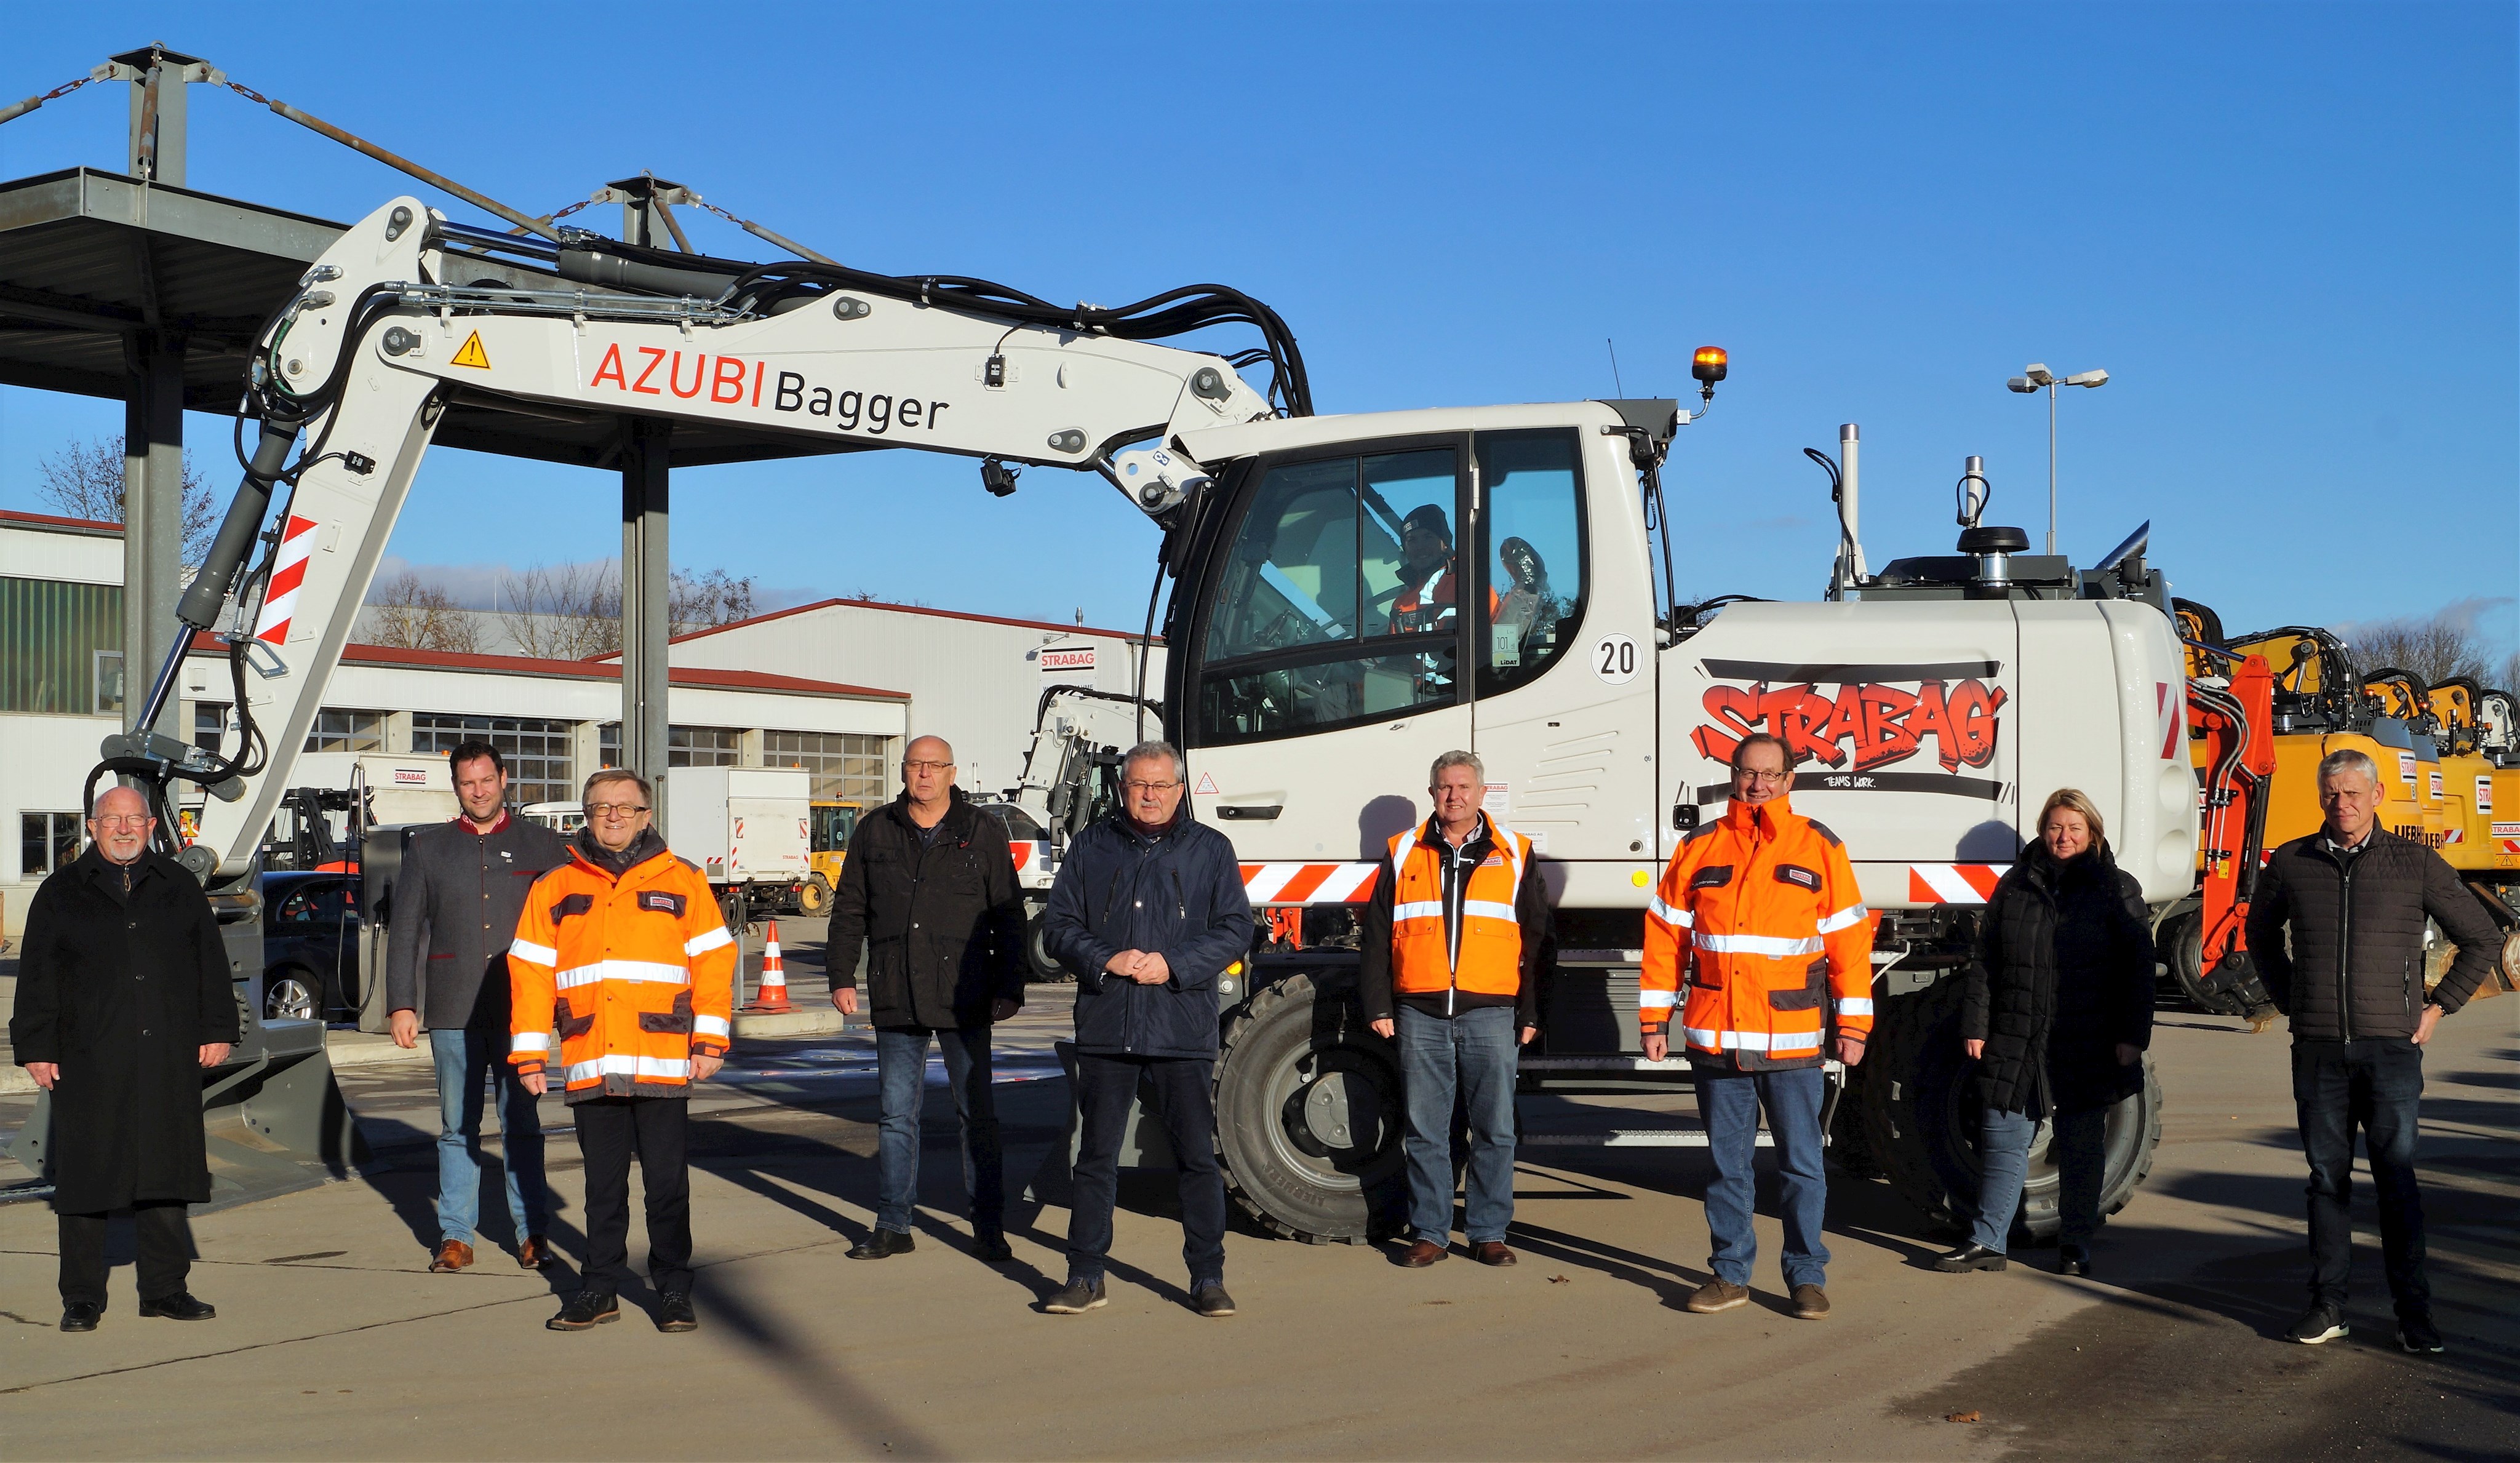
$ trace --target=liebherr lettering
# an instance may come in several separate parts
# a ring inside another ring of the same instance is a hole
[[[661,396],[757,408],[767,403],[772,411],[823,420],[838,430],[883,436],[896,430],[935,430],[952,403],[891,393],[835,388],[812,382],[804,374],[785,369],[772,373],[764,361],[649,346],[634,346],[626,356],[621,344],[608,345],[589,382],[590,389],[610,386],[627,394]]]

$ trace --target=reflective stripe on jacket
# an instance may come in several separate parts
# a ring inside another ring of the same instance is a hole
[[[686,1096],[694,1053],[722,1057],[729,1047],[737,950],[706,880],[695,866],[660,849],[616,878],[572,846],[570,862],[536,880],[508,954],[512,991],[512,1063],[523,1075],[546,1070],[555,1014],[559,1016],[562,1065],[568,1101],[598,1096]]]
[[[1676,852],[1646,911],[1640,1004],[1643,1034],[1665,1034],[1678,1003],[1685,1043],[1692,1058],[1762,1070],[1818,1064],[1831,1019],[1840,1034],[1865,1039],[1872,1023],[1870,920],[1840,839],[1822,825],[1794,814],[1782,796],[1755,808],[1734,801],[1722,818],[1691,834]]]
[[[1414,826],[1389,840],[1390,864],[1393,871],[1392,976],[1394,992],[1405,996],[1458,990],[1491,996],[1514,997],[1521,988],[1522,934],[1515,902],[1531,854],[1530,840],[1488,819],[1486,823],[1493,849],[1470,873],[1462,894],[1458,926],[1447,925],[1444,846],[1421,840],[1422,827]]]

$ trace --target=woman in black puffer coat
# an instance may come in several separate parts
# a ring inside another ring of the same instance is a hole
[[[1983,915],[1976,953],[1963,979],[1962,1034],[1968,1056],[1978,1062],[1983,1117],[1979,1147],[1983,1175],[1971,1241],[1935,1262],[1938,1270],[2003,1269],[2007,1235],[2023,1186],[2029,1146],[2041,1119],[2053,1112],[2052,1149],[2061,1174],[2060,1273],[2090,1275],[2090,1240],[2099,1226],[2106,1113],[2143,1086],[2142,1054],[2150,1038],[2155,956],[2139,884],[2113,864],[2097,808],[2079,790],[2060,789],[2042,808],[2039,836],[1999,883]]]

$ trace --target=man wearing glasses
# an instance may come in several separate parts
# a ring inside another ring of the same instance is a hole
[[[687,1100],[695,1084],[715,1075],[729,1047],[737,949],[703,874],[671,853],[652,827],[651,785],[633,773],[609,768],[588,777],[582,800],[589,820],[570,843],[570,861],[535,881],[510,950],[512,1062],[524,1086],[538,1096],[547,1090],[555,1017],[560,1029],[560,1065],[584,1162],[587,1252],[581,1289],[546,1326],[578,1332],[618,1318],[617,1291],[632,1278],[627,1263],[628,1171],[634,1150],[643,1172],[651,1280],[659,1298],[654,1321],[660,1332],[693,1332]]]
[[[1784,1228],[1782,1267],[1792,1316],[1811,1320],[1826,1317],[1822,1148],[1823,1051],[1851,1068],[1862,1060],[1872,1018],[1869,919],[1843,845],[1828,828],[1790,810],[1792,775],[1785,744],[1774,735],[1752,732],[1733,748],[1729,805],[1723,817],[1690,833],[1676,852],[1646,911],[1640,1001],[1643,1056],[1664,1061],[1676,1003],[1716,1174],[1705,1207],[1713,1243],[1712,1278],[1686,1302],[1689,1312],[1712,1313],[1744,1306],[1757,1250],[1752,1224],[1755,1145],[1760,1108],[1766,1109],[1781,1177]]]
[[[202,1072],[223,1063],[239,1035],[239,1013],[220,932],[201,882],[151,843],[157,825],[139,792],[114,786],[98,798],[87,823],[89,848],[45,880],[30,905],[9,1035],[17,1060],[50,1095],[63,1331],[95,1331],[106,1305],[108,1212],[130,1207],[137,1229],[138,1314],[183,1320],[212,1319],[216,1311],[186,1291],[192,1246],[186,1206],[211,1198],[201,1107]]]
[[[1026,965],[1022,904],[1005,827],[970,805],[956,784],[952,748],[942,738],[922,735],[905,748],[901,797],[862,819],[853,832],[835,892],[826,960],[834,1005],[845,1015],[861,1009],[857,971],[862,944],[868,949],[869,1002],[877,1039],[880,1105],[879,1196],[876,1227],[848,1258],[880,1259],[912,1251],[927,1045],[932,1036],[942,1054],[963,1138],[963,1175],[976,1255],[993,1264],[1013,1259],[1003,1235],[1003,1163],[992,1092],[991,1024],[1011,1019],[1022,1007]]]
[[[1068,1283],[1043,1304],[1051,1314],[1080,1313],[1106,1305],[1104,1271],[1111,1239],[1119,1149],[1131,1101],[1143,1086],[1150,1089],[1176,1157],[1192,1307],[1202,1317],[1231,1317],[1236,1306],[1222,1285],[1226,1200],[1213,1141],[1213,1070],[1219,1036],[1218,979],[1248,953],[1255,930],[1237,857],[1228,838],[1187,816],[1183,759],[1170,743],[1150,740],[1130,750],[1122,766],[1123,808],[1078,834],[1058,871],[1044,917],[1045,945],[1079,981],[1074,1006],[1075,1095],[1082,1130],[1073,1173]]]

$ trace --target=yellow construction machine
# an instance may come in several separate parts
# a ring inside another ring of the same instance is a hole
[[[829,915],[849,840],[864,810],[861,802],[833,799],[814,799],[810,805],[808,833],[809,877],[800,886],[798,901],[800,912],[813,918]]]

